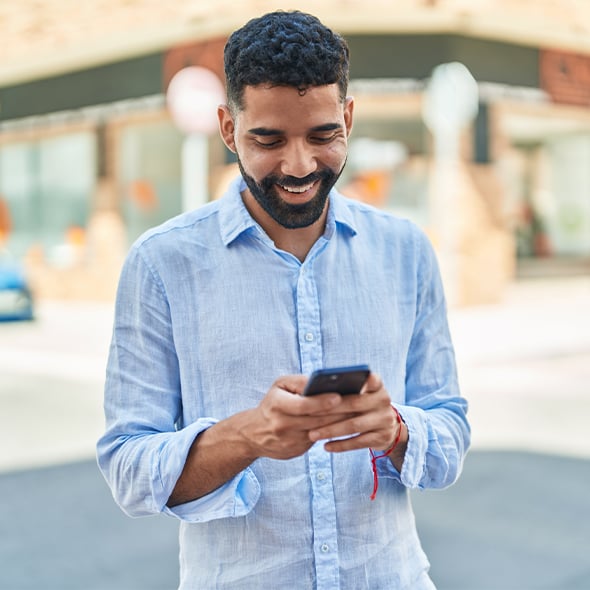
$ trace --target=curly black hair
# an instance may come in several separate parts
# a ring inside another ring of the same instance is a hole
[[[308,87],[338,83],[342,102],[346,97],[349,74],[349,51],[347,43],[342,37],[325,26],[315,16],[298,11],[275,11],[249,21],[229,37],[224,50],[224,60],[228,105],[233,110],[243,108],[243,87],[264,84],[276,86],[289,86],[298,88],[303,94]]]

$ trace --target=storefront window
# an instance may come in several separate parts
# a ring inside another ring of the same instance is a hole
[[[42,222],[41,234],[43,243],[53,249],[54,257],[60,253],[54,249],[65,243],[68,247],[72,232],[85,229],[88,222],[91,204],[96,182],[96,141],[94,133],[82,133],[46,139],[39,142],[39,164],[38,173],[40,192],[40,215]]]
[[[0,193],[6,201],[11,219],[12,230],[8,238],[8,246],[16,256],[24,256],[31,246],[41,246],[45,255],[49,260],[59,256],[59,249],[67,240],[68,233],[74,228],[82,230],[87,226],[91,200],[96,181],[96,141],[93,132],[77,133],[25,142],[5,145],[0,148]]]
[[[590,255],[590,166],[590,135],[556,138],[547,145],[551,169],[546,208],[546,216],[547,232],[555,253],[559,255]]]
[[[509,143],[498,153],[497,170],[506,190],[506,203],[517,242],[517,253],[520,259],[541,258],[587,258],[590,254],[590,155],[590,118],[585,110],[566,109],[555,104],[518,106],[512,105],[497,105],[498,127]]]
[[[148,229],[180,213],[182,209],[181,180],[181,152],[183,136],[169,121],[152,122],[125,126],[122,131],[120,148],[120,194],[122,198],[122,209],[130,243]]]
[[[11,231],[6,237],[8,248],[13,251],[15,255],[22,256],[28,247],[38,236],[40,229],[40,220],[38,216],[38,202],[39,198],[36,175],[30,173],[36,168],[36,151],[33,144],[22,144],[4,145],[0,151],[0,194],[5,201],[10,219],[9,224]]]

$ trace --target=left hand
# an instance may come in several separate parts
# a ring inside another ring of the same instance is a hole
[[[310,431],[309,436],[312,441],[337,438],[339,440],[329,440],[325,445],[325,449],[330,452],[341,452],[369,447],[378,450],[388,449],[398,437],[399,428],[403,428],[398,446],[405,448],[407,441],[407,430],[404,424],[399,425],[395,413],[392,409],[390,397],[378,375],[371,373],[360,394],[345,395],[338,407],[338,414],[346,413],[350,415],[344,419]]]

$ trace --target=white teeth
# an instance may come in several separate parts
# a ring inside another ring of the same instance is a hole
[[[302,193],[312,188],[314,183],[310,184],[310,185],[302,187],[289,187],[281,185],[281,189],[282,188],[288,192],[295,193]]]

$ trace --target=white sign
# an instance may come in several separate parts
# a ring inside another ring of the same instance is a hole
[[[217,106],[225,101],[225,93],[223,85],[215,73],[205,68],[197,66],[191,66],[181,70],[174,75],[167,89],[167,104],[172,117],[176,125],[184,132],[188,134],[199,134],[210,135],[218,129]]]
[[[423,116],[426,124],[433,133],[456,133],[473,120],[477,113],[479,96],[477,83],[465,65],[458,62],[454,62],[440,65],[435,68],[428,86],[424,102]]]

